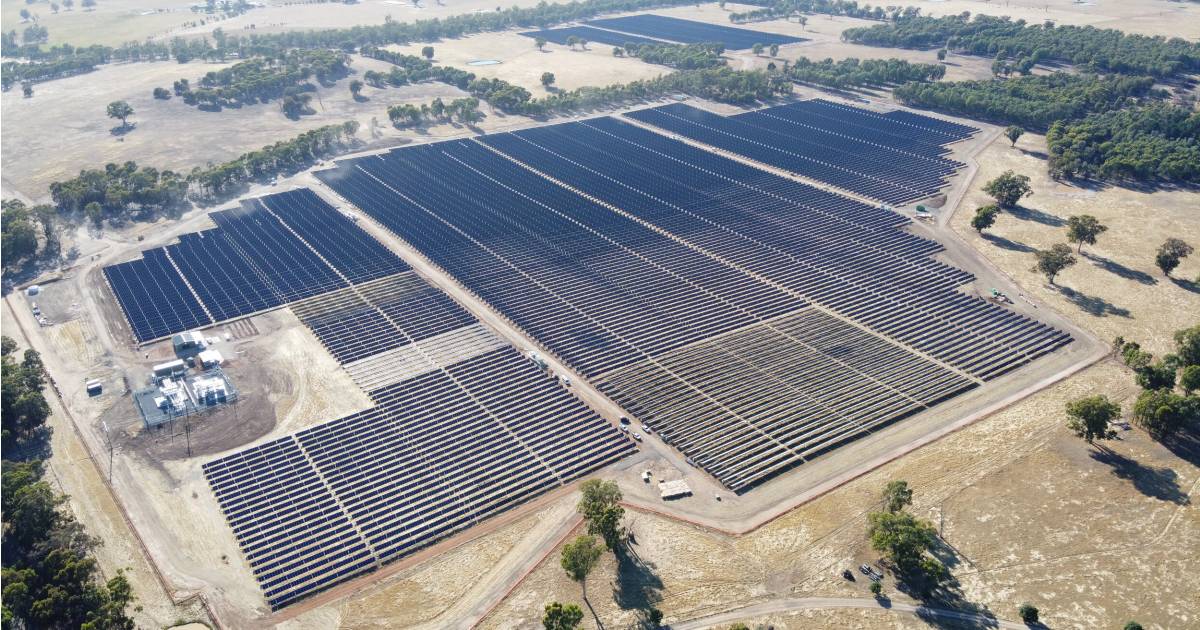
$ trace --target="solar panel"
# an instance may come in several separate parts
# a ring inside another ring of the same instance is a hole
[[[699,43],[720,42],[729,50],[739,50],[752,48],[756,43],[766,46],[791,44],[807,41],[803,38],[706,23],[653,14],[639,14],[630,16],[592,20],[585,22],[588,26],[682,43]]]
[[[105,267],[104,274],[138,342],[145,342],[177,332],[207,325],[212,321],[172,265],[162,248],[144,251],[142,259]]]

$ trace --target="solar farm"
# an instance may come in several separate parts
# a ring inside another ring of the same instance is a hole
[[[948,156],[975,129],[937,119],[811,99],[726,117],[683,103],[491,135],[410,146],[344,160],[314,174],[330,195],[303,188],[256,198],[210,215],[213,225],[103,270],[136,344],[150,346],[167,336],[285,308],[371,403],[363,409],[221,453],[203,463],[203,475],[270,609],[276,610],[391,563],[639,452],[638,445],[616,420],[524,352],[535,346],[584,380],[587,388],[654,433],[663,446],[739,497],[830,452],[974,390],[1071,342],[1071,335],[970,293],[975,275],[945,262],[941,243],[918,235],[906,216],[889,208],[938,195],[963,165]]]
[[[561,45],[568,45],[570,37],[591,43],[619,46],[628,44],[667,43],[683,44],[720,43],[728,50],[747,50],[759,43],[765,46],[794,44],[806,41],[802,38],[651,14],[640,14],[631,16],[591,20],[578,26],[523,32],[524,36],[543,39]]]

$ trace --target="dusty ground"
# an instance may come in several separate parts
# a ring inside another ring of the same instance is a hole
[[[605,625],[625,626],[636,618],[634,610],[649,600],[665,611],[668,621],[689,619],[767,599],[808,596],[867,597],[864,583],[848,584],[837,575],[842,568],[875,559],[865,542],[865,513],[874,507],[878,490],[888,479],[907,479],[918,495],[913,511],[940,524],[951,553],[963,604],[985,607],[1002,618],[1014,618],[1016,605],[1027,600],[1039,606],[1050,627],[1112,628],[1135,616],[1148,627],[1186,627],[1195,621],[1189,606],[1198,594],[1194,586],[1176,580],[1173,572],[1196,561],[1200,519],[1187,497],[1200,477],[1200,470],[1136,431],[1125,432],[1107,453],[1088,447],[1062,429],[1064,401],[1101,389],[1127,402],[1133,392],[1124,369],[1107,362],[969,428],[853,482],[743,537],[732,538],[647,514],[633,513],[630,518],[640,562],[628,562],[622,571],[609,555],[589,580],[589,599]],[[548,600],[580,601],[579,586],[568,580],[553,555],[486,620],[483,628],[536,627],[535,609]],[[910,601],[886,579],[885,592],[898,601]]]
[[[184,104],[181,99],[157,100],[151,94],[154,87],[168,87],[179,78],[196,79],[225,64],[157,62],[105,66],[93,73],[37,84],[33,98],[25,99],[17,89],[2,93],[5,132],[2,137],[3,165],[3,187],[6,197],[17,192],[34,199],[45,197],[50,182],[71,178],[84,168],[102,168],[105,163],[128,161],[186,172],[194,167],[221,162],[280,140],[289,139],[309,129],[354,119],[360,123],[359,139],[384,144],[418,136],[420,132],[392,130],[385,111],[389,105],[399,103],[427,103],[434,98],[453,99],[466,94],[439,82],[381,90],[367,87],[364,91],[367,100],[355,102],[348,90],[349,79],[342,79],[332,86],[319,88],[312,107],[318,112],[292,121],[279,111],[277,102],[208,112]],[[120,124],[104,115],[107,102],[126,99],[136,112],[129,120],[137,127],[119,136],[111,131]],[[360,74],[368,69],[387,69],[390,64],[355,56],[351,67]],[[379,138],[373,138],[370,130],[373,117],[379,124]]]
[[[1186,258],[1174,274],[1175,280],[1166,278],[1153,262],[1157,247],[1169,236],[1200,245],[1200,222],[1195,214],[1200,195],[1193,191],[1141,191],[1118,187],[1086,188],[1053,181],[1045,171],[1045,137],[1026,133],[1012,149],[1006,139],[998,139],[979,157],[980,168],[952,222],[955,231],[1019,282],[1028,291],[1108,342],[1118,335],[1137,340],[1157,355],[1170,349],[1170,332],[1195,324],[1200,310],[1200,286],[1193,282],[1200,273],[1200,257]],[[1077,263],[1056,277],[1056,288],[1031,269],[1034,263],[1032,250],[1066,242],[1066,218],[1089,213],[1109,227],[1094,246],[1086,246]],[[982,238],[968,225],[975,208],[991,201],[979,188],[1006,169],[1030,176],[1034,194],[1022,200],[1020,209],[1002,214]]]

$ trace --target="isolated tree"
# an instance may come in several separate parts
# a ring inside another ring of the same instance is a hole
[[[1180,263],[1182,259],[1194,252],[1193,247],[1180,239],[1176,238],[1169,238],[1159,247],[1155,261],[1157,266],[1169,277],[1171,273]]]
[[[947,50],[944,48],[937,50],[937,59],[940,61],[944,61],[947,56]]]
[[[1120,415],[1120,407],[1107,399],[1104,395],[1094,395],[1067,403],[1066,411],[1069,418],[1067,426],[1078,436],[1083,438],[1088,444],[1092,444],[1096,439],[1105,440],[1114,438],[1116,434],[1114,430],[1110,428],[1110,422]]]
[[[726,0],[719,0],[718,5],[721,10],[725,10],[726,8]]]
[[[550,72],[543,72],[540,78],[541,83],[545,88],[549,89],[551,85],[555,84],[555,75]]]
[[[569,48],[574,49],[578,43],[580,39],[576,36],[567,36],[566,42]]]
[[[592,535],[581,535],[563,547],[561,559],[561,565],[569,577],[573,580],[580,583],[584,601],[587,602],[586,587],[586,579],[590,571],[594,568],[603,552],[603,548],[597,540]]]
[[[356,79],[349,82],[349,90],[355,100],[359,100],[364,85],[363,81]]]
[[[996,178],[986,183],[982,190],[993,197],[1001,208],[1011,208],[1016,206],[1020,199],[1031,194],[1030,178],[1025,175],[1018,175],[1009,169]]]
[[[802,31],[804,31],[808,20],[806,16],[800,16],[797,21],[802,27]]]
[[[764,45],[760,43],[755,43],[752,47],[752,51],[754,55],[759,56],[763,53],[764,49]]]
[[[998,207],[994,204],[978,207],[971,221],[971,226],[980,233],[984,230],[993,226],[1000,211]]]
[[[81,6],[86,9],[93,8],[97,5],[96,0],[81,0]]]
[[[579,45],[582,50],[587,50],[588,43],[589,43],[587,39],[585,38],[579,38],[578,41]]]
[[[28,81],[22,83],[22,93],[25,98],[31,98],[34,93],[33,87],[33,83]]]
[[[157,87],[153,89],[152,94],[153,98],[160,100],[167,100],[171,98],[171,92],[165,88],[161,87]]]
[[[614,57],[624,57],[625,53],[623,48],[619,47],[613,47],[613,53]]]
[[[74,0],[63,0],[63,6],[69,11],[73,9],[74,4]]]
[[[50,6],[52,13],[56,14],[60,11],[60,6],[55,2],[50,2]]]
[[[574,604],[562,604],[558,602],[553,602],[545,605],[542,621],[544,630],[572,630],[577,627],[582,620],[583,613],[579,606]]]
[[[24,20],[30,20],[31,14],[29,10],[25,8],[21,8],[19,12],[20,17]]]
[[[1015,142],[1024,134],[1024,130],[1020,127],[1015,125],[1009,125],[1004,131],[1005,137],[1009,139],[1011,143],[1011,146],[1015,147]]]
[[[539,51],[543,51],[548,42],[545,38],[541,37],[537,37],[535,40],[535,46]]]
[[[769,48],[769,53],[771,57],[777,57],[781,47],[777,44],[772,44]]]
[[[432,60],[434,56],[434,47],[430,46],[424,46],[421,51],[421,55],[428,60]]]
[[[1185,394],[1190,396],[1195,392],[1200,391],[1200,365],[1190,365],[1182,368],[1179,373],[1178,384]]]
[[[1132,419],[1156,439],[1161,439],[1172,435],[1190,422],[1196,421],[1200,403],[1197,399],[1179,395],[1170,390],[1160,389],[1156,390],[1144,390],[1135,402]]]
[[[1037,608],[1028,603],[1024,603],[1019,606],[1018,613],[1021,620],[1027,624],[1033,624],[1038,623],[1039,617],[1039,612]]]
[[[1103,225],[1092,215],[1069,216],[1067,223],[1067,241],[1078,244],[1077,252],[1081,252],[1083,244],[1094,245],[1099,235],[1108,230],[1107,226]]]
[[[885,487],[882,494],[885,508],[888,512],[894,513],[902,511],[905,507],[911,505],[913,494],[906,481],[900,480],[889,482]]]
[[[1123,630],[1143,630],[1143,626],[1139,623],[1135,621],[1129,621],[1123,626]]]
[[[122,124],[122,128],[127,127],[127,118],[135,113],[133,109],[126,101],[120,100],[109,103],[107,107],[107,113],[108,117],[113,118],[120,119]]]
[[[875,596],[880,596],[882,593],[882,586],[881,582],[876,581],[872,581],[869,587],[870,592]]]
[[[593,479],[583,482],[580,488],[582,495],[576,509],[587,521],[589,534],[602,537],[608,550],[616,550],[623,538],[621,524],[625,510],[618,504],[622,498],[621,492],[615,481]]]
[[[921,575],[935,581],[945,576],[945,566],[926,553],[935,545],[937,537],[935,527],[927,521],[917,518],[906,512],[875,512],[868,516],[869,527],[868,534],[872,547],[882,553],[898,567],[902,572]]]
[[[1034,253],[1037,261],[1034,270],[1044,274],[1051,285],[1055,284],[1055,277],[1066,268],[1076,263],[1076,259],[1070,251],[1069,245],[1061,244],[1056,244],[1047,250],[1039,250]]]

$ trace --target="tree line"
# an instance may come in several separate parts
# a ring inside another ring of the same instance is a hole
[[[262,181],[282,174],[297,172],[310,166],[318,160],[341,153],[354,143],[359,124],[354,120],[338,124],[328,125],[307,131],[289,140],[281,141],[254,151],[249,152],[225,163],[205,168],[196,168],[187,176],[192,198],[201,201],[218,201],[239,192],[244,184],[250,181]]]
[[[205,109],[220,109],[224,107],[252,104],[290,97],[292,102],[283,104],[284,112],[295,116],[304,110],[296,104],[306,104],[308,100],[299,95],[315,90],[315,86],[307,82],[311,77],[323,84],[329,84],[349,74],[349,57],[340,51],[318,50],[291,50],[276,56],[256,57],[204,75],[194,87],[186,80],[175,81],[174,94],[181,96],[185,103]]]
[[[724,45],[720,43],[674,44],[664,43],[648,43],[644,44],[628,43],[622,47],[614,49],[614,53],[638,58],[647,63],[662,65],[678,69],[698,69],[722,66],[727,63],[722,56],[724,52]]]
[[[479,99],[472,97],[465,97],[445,103],[441,98],[435,98],[432,102],[418,106],[411,104],[402,104],[389,106],[386,113],[394,126],[400,128],[417,126],[428,120],[439,122],[454,120],[469,124],[475,123],[482,119],[482,113],[478,110],[480,103]]]
[[[1,545],[3,593],[2,616],[4,628],[80,628],[86,630],[131,630],[136,626],[126,610],[137,601],[130,584],[120,569],[108,582],[102,581],[97,561],[91,555],[101,540],[89,535],[64,506],[66,497],[56,492],[45,479],[42,461],[9,461],[16,449],[35,441],[47,442],[49,430],[44,424],[51,413],[43,392],[47,380],[39,353],[26,349],[20,362],[15,361],[16,342],[5,336],[0,341],[3,380],[2,397],[3,444],[6,457],[0,467],[3,532]]]
[[[3,265],[7,267],[16,266],[29,259],[41,256],[55,256],[60,252],[61,244],[58,225],[55,220],[56,208],[48,204],[41,204],[30,207],[20,200],[11,199],[2,201],[2,212],[0,212],[0,248],[3,252]]]
[[[992,80],[925,83],[908,83],[897,87],[892,94],[906,105],[934,109],[954,114],[1044,131],[1057,121],[1078,118],[1091,113],[1118,109],[1142,99],[1159,99],[1166,94],[1153,88],[1154,78],[1115,75],[1104,77],[1063,73],[1054,74],[1016,77],[1005,80]]]
[[[791,83],[780,74],[761,71],[736,71],[723,64],[719,66],[682,70],[656,78],[600,87],[589,86],[567,91],[560,91],[537,99],[524,88],[500,79],[476,78],[473,73],[434,65],[424,59],[368,46],[361,51],[365,56],[396,64],[403,73],[397,77],[403,81],[436,80],[465,90],[503,113],[537,117],[577,111],[585,111],[656,99],[672,94],[681,93],[726,103],[748,104],[791,93]],[[709,45],[699,45],[706,50],[715,50]],[[380,73],[389,77],[393,73]]]
[[[1082,176],[1109,179],[1163,180],[1168,181],[1200,183],[1200,113],[1191,109],[1164,103],[1098,113],[1080,119],[1056,122],[1047,133],[1049,171],[1056,176]]]
[[[7,90],[17,83],[22,82],[34,83],[72,76],[93,71],[100,61],[91,55],[80,55],[56,60],[44,63],[5,61],[0,67],[0,89]]]
[[[841,34],[844,41],[876,46],[924,49],[945,47],[952,51],[981,56],[1073,64],[1082,69],[1098,72],[1148,75],[1161,78],[1200,71],[1200,44],[1177,38],[1128,34],[1115,29],[1100,29],[1090,26],[1057,26],[1048,21],[1042,24],[1027,24],[1024,20],[978,15],[972,19],[969,12],[937,18],[914,14],[900,16],[894,23],[849,29]]]
[[[815,61],[801,56],[785,72],[787,76],[797,82],[820,85],[841,89],[849,87],[876,87],[894,85],[909,82],[923,82],[940,80],[945,74],[945,66],[938,64],[928,64],[914,63],[899,59],[866,59],[848,58],[836,62],[829,58],[819,61]]]
[[[886,10],[881,6],[872,7],[868,4],[860,5],[855,1],[839,0],[768,0],[764,1],[743,1],[738,4],[762,5],[762,8],[743,12],[734,12],[730,14],[730,21],[736,23],[744,23],[777,19],[787,19],[794,16],[801,20],[802,25],[806,19],[803,14],[822,14],[852,17],[864,19],[883,20],[900,15],[907,11],[916,11],[910,7],[906,8],[890,7]]]
[[[189,201],[208,202],[219,201],[237,192],[249,181],[264,181],[282,174],[296,172],[310,166],[317,160],[340,153],[353,145],[359,125],[355,120],[306,131],[291,139],[275,143],[220,164],[195,168],[186,174],[139,165],[131,161],[119,165],[111,163],[100,169],[84,169],[77,177],[49,185],[54,206],[36,206],[36,214],[15,212],[10,230],[8,210],[21,202],[5,201],[5,252],[10,238],[28,248],[30,218],[22,221],[15,217],[35,216],[48,235],[60,221],[73,222],[84,218],[99,228],[105,223],[120,224],[129,221],[152,220],[161,216],[178,216],[189,207]]]

